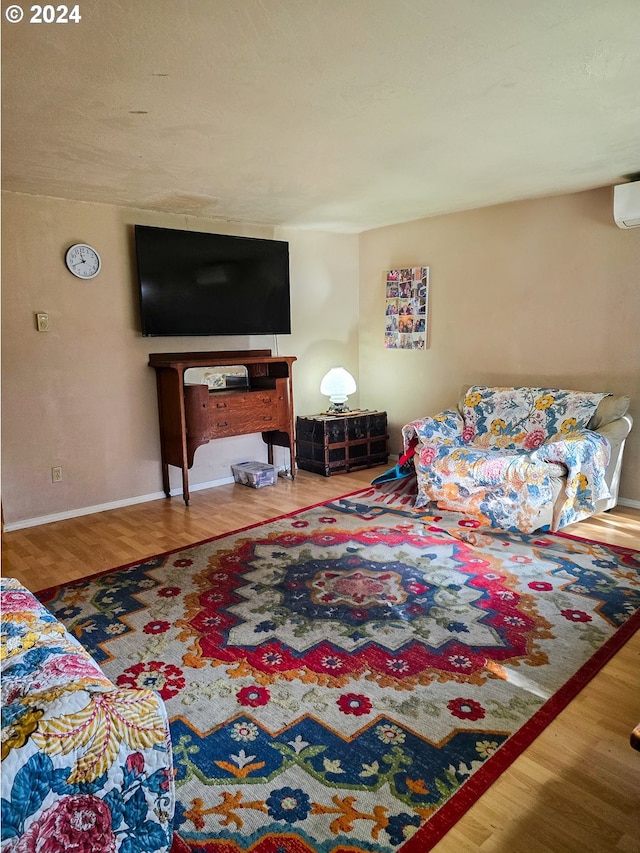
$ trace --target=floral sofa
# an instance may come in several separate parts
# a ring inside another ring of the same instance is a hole
[[[555,530],[616,505],[623,447],[632,424],[628,411],[630,400],[625,396],[536,387],[518,388],[477,386],[464,389],[457,407],[403,426],[405,456],[413,450],[418,489],[416,504],[421,507],[434,500],[440,508],[471,513],[493,527],[529,532],[541,529]]]
[[[171,848],[174,801],[173,767],[167,717],[161,698],[151,691],[118,689],[107,679],[93,659],[35,597],[14,578],[0,580],[2,693],[1,816],[1,853],[57,853],[62,850],[77,853],[161,853]]]

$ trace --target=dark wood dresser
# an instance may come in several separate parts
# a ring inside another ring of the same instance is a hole
[[[188,470],[192,467],[196,448],[216,438],[260,432],[268,448],[268,461],[273,464],[273,445],[288,447],[290,452],[291,476],[295,475],[292,366],[296,356],[272,356],[271,350],[247,350],[181,353],[154,353],[149,355],[149,363],[156,371],[159,413],[163,490],[170,497],[168,465],[174,465],[182,470],[183,500],[189,504]],[[239,366],[246,369],[246,381],[241,386],[212,391],[207,384],[189,384],[184,381],[185,371],[192,367],[221,368]]]

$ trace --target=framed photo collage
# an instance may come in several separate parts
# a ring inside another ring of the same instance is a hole
[[[429,266],[387,270],[386,275],[385,312],[385,347],[392,349],[407,349],[422,350],[427,348],[429,289]]]

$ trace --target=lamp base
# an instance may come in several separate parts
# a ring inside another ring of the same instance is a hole
[[[333,403],[327,408],[327,413],[331,413],[340,414],[348,413],[351,411],[348,406],[344,403]]]

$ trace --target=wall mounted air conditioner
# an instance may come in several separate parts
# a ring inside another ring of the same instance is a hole
[[[625,229],[629,228],[640,227],[640,181],[633,182],[614,186],[614,218],[618,227]]]

